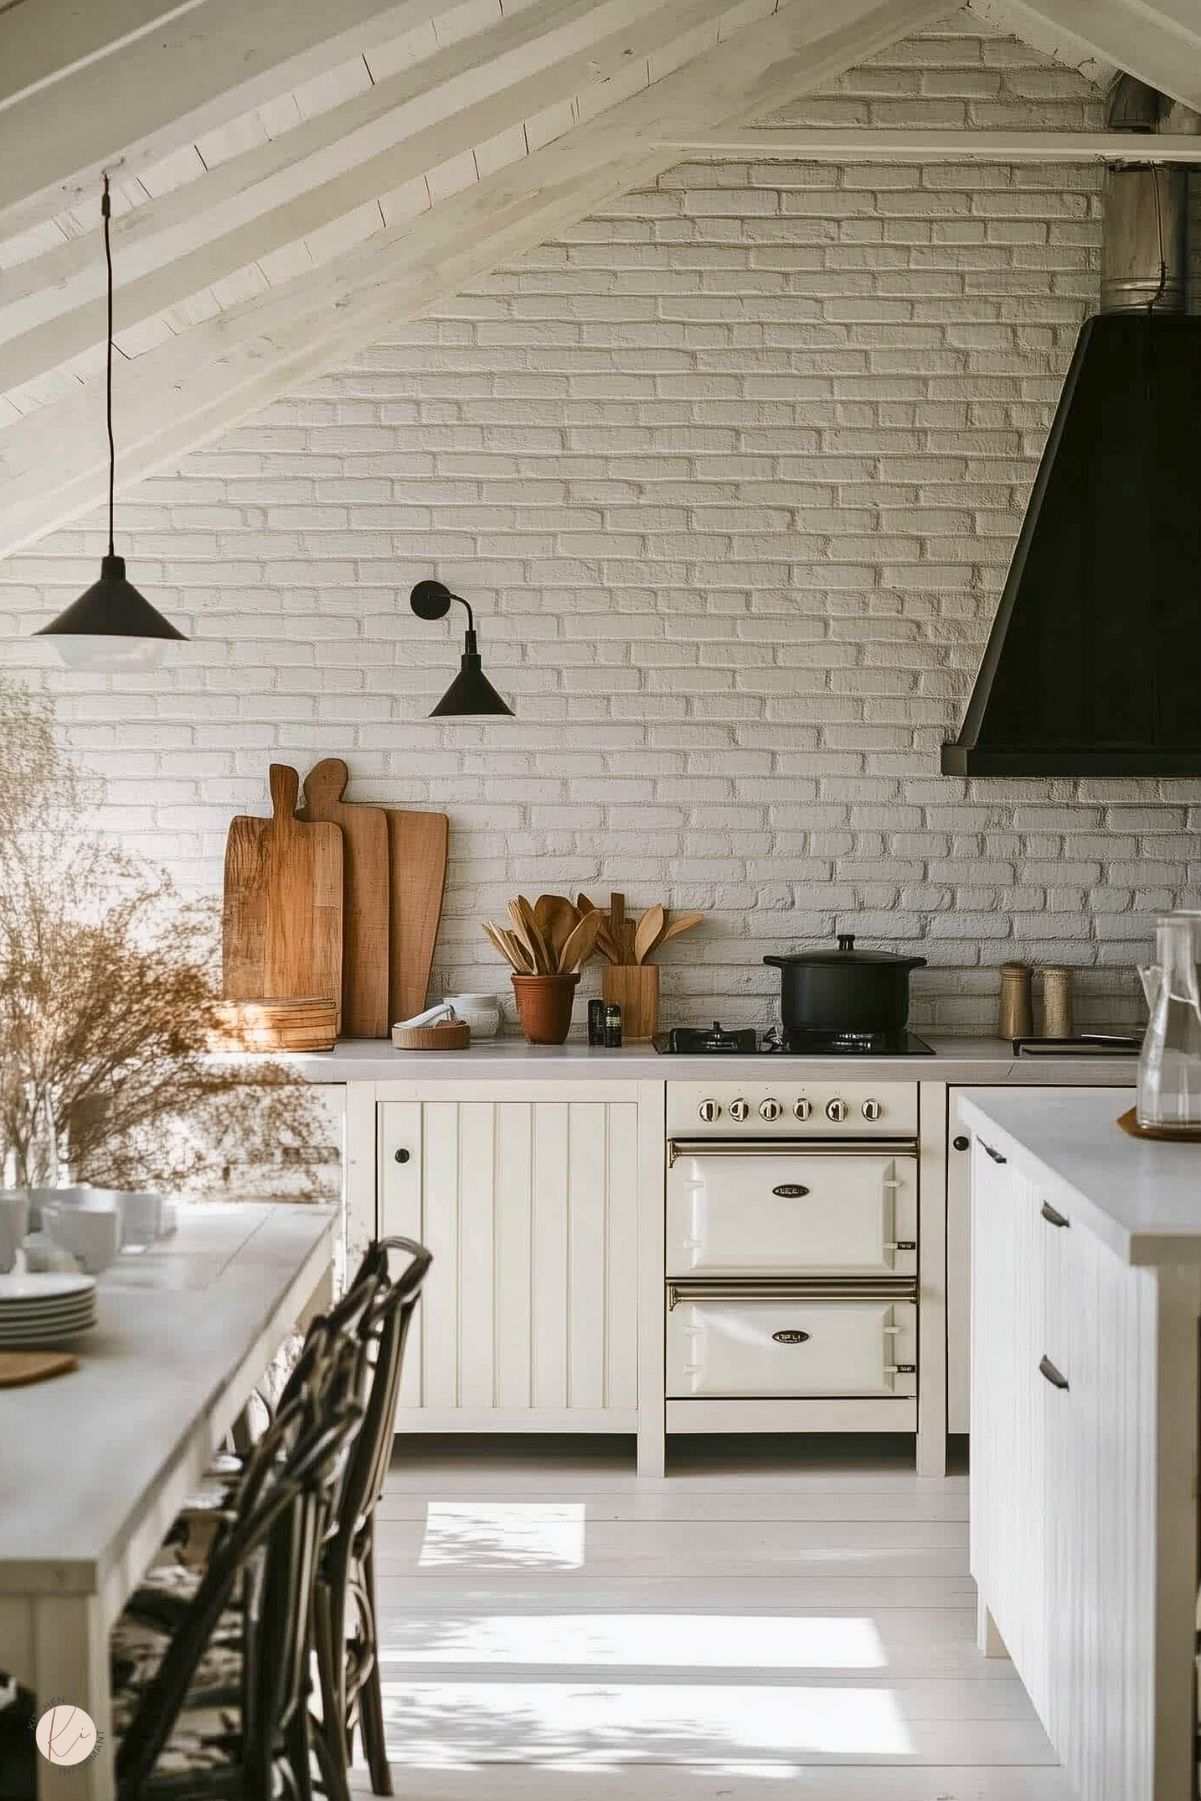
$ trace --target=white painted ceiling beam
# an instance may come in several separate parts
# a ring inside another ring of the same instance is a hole
[[[1072,64],[1093,57],[1112,64],[1196,110],[1201,110],[1201,0],[1191,0],[1169,12],[1166,3],[1152,6],[1141,0],[1004,0],[1001,14],[1013,31]]]
[[[917,161],[1070,162],[1158,162],[1201,163],[1201,136],[1115,132],[1057,132],[969,129],[796,128],[792,127],[705,132],[691,138],[660,141],[659,147],[683,159],[703,158],[740,161],[879,162],[899,158]]]
[[[702,29],[716,42],[720,19],[733,13],[735,0],[543,0],[496,28],[430,57],[411,70],[309,123],[323,126],[323,148],[285,164],[291,141],[315,136],[298,128],[157,201],[135,208],[114,226],[114,254],[118,280],[114,314],[118,333],[168,310],[242,268],[298,242],[555,105],[637,70]],[[95,234],[13,269],[0,290],[0,394],[22,385],[88,351],[102,329],[103,264]],[[383,116],[337,134],[338,114],[366,111],[356,100],[374,100],[382,88],[390,89],[395,103]],[[62,267],[69,259],[77,272],[51,287],[44,286],[47,262]],[[148,222],[169,212],[176,224],[148,236]],[[272,171],[257,182],[248,180],[247,162]]]
[[[20,0],[0,11],[0,108],[7,107],[100,58],[128,46],[140,36],[203,4],[205,0]]]
[[[159,28],[41,88],[0,112],[0,230],[15,233],[94,194],[102,169],[134,174],[182,145],[446,10],[443,0],[261,0],[205,0]]]
[[[651,181],[679,158],[655,147],[660,138],[690,135],[713,121],[761,116],[946,14],[945,0],[786,0],[776,14],[735,31],[718,46],[538,151],[439,203],[429,213],[355,247],[334,265],[264,294],[149,351],[120,373],[117,409],[123,485],[177,459],[315,372],[334,366],[397,322],[423,313],[490,271],[593,212],[610,198]],[[42,408],[0,434],[0,555],[97,504],[106,459],[95,394],[82,391],[75,397]]]

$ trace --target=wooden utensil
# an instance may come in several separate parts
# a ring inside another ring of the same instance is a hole
[[[388,820],[382,808],[345,803],[343,796],[350,775],[346,762],[333,756],[319,761],[304,779],[305,803],[297,817],[312,821],[328,821],[340,827],[343,837],[342,993],[341,1031],[351,1037],[375,1038],[386,1036],[389,1028],[389,939],[390,933]]]
[[[601,920],[598,913],[594,912],[580,917],[563,945],[557,966],[560,973],[575,973],[594,951],[599,933]]]
[[[614,892],[610,894],[610,904],[608,918],[610,934],[616,948],[618,961],[624,963],[629,963],[633,961],[632,935],[625,919],[625,898],[623,894]]]
[[[222,1001],[213,1010],[214,1048],[220,1051],[320,1051],[332,1049],[337,1037],[337,1003],[319,998]]]
[[[268,774],[274,815],[269,818],[239,816],[230,823],[225,859],[223,929],[223,986],[226,999],[321,997],[341,1006],[342,980],[343,842],[341,829],[333,823],[299,821],[295,816],[299,779],[296,769],[273,763]]]
[[[689,912],[679,915],[670,921],[658,937],[652,947],[652,954],[668,942],[703,923],[704,915],[700,912]]]
[[[609,962],[616,963],[621,960],[610,929],[607,917],[601,913],[601,925],[597,941],[597,948]],[[592,912],[599,911],[588,897],[581,893],[577,897],[577,912],[581,915]]]
[[[31,1384],[70,1372],[78,1367],[78,1358],[73,1354],[64,1352],[18,1351],[0,1351],[0,1389]]]
[[[395,1021],[420,1013],[426,1002],[444,896],[448,850],[449,822],[446,814],[411,810],[386,809],[390,870],[389,1017]]]
[[[534,911],[535,918],[550,953],[552,968],[556,970],[563,968],[562,957],[563,948],[579,922],[581,915],[568,898],[554,895],[542,895],[535,904]]]
[[[656,904],[647,910],[642,916],[635,931],[634,946],[634,964],[642,964],[652,952],[664,929],[665,921],[665,910],[662,905]]]
[[[548,954],[533,916],[533,912],[528,901],[521,895],[508,903],[508,910],[515,934],[530,957],[533,973],[551,973]]]

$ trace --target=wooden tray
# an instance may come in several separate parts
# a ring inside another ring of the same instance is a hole
[[[75,1354],[55,1351],[17,1351],[0,1351],[0,1389],[31,1384],[70,1372],[79,1366]]]
[[[1132,1107],[1118,1117],[1116,1122],[1123,1131],[1135,1138],[1168,1142],[1188,1143],[1201,1146],[1201,1128],[1151,1127],[1142,1125],[1137,1121],[1136,1110]]]

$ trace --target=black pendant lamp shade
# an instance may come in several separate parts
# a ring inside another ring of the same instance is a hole
[[[126,578],[124,558],[115,554],[113,536],[115,472],[115,451],[112,420],[113,286],[110,234],[111,206],[108,175],[103,176],[102,213],[107,276],[106,418],[109,448],[108,551],[102,559],[100,579],[36,635],[54,637],[63,660],[74,667],[147,667],[155,661],[164,641],[184,641],[186,636],[167,620]]]
[[[429,717],[512,716],[512,711],[484,674],[470,605],[437,580],[427,579],[412,587],[410,599],[413,611],[420,618],[430,621],[446,617],[453,599],[467,608],[468,622],[459,672],[444,695],[430,713]]]

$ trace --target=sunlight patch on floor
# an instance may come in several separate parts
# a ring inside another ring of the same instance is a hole
[[[691,1668],[825,1669],[878,1669],[887,1665],[887,1655],[874,1621],[861,1617],[792,1617],[776,1615],[629,1614],[563,1614],[430,1616],[390,1622],[381,1647],[382,1663],[485,1663],[533,1665],[670,1666],[685,1672]]]
[[[383,1688],[388,1739],[409,1766],[452,1767],[484,1761],[555,1762],[568,1769],[601,1769],[641,1761],[715,1764],[744,1770],[804,1756],[897,1757],[913,1756],[914,1747],[893,1692],[886,1688],[648,1683],[444,1683],[384,1681]]]
[[[418,1566],[425,1569],[461,1565],[547,1569],[579,1568],[584,1564],[585,1508],[583,1503],[440,1502],[428,1504]]]

